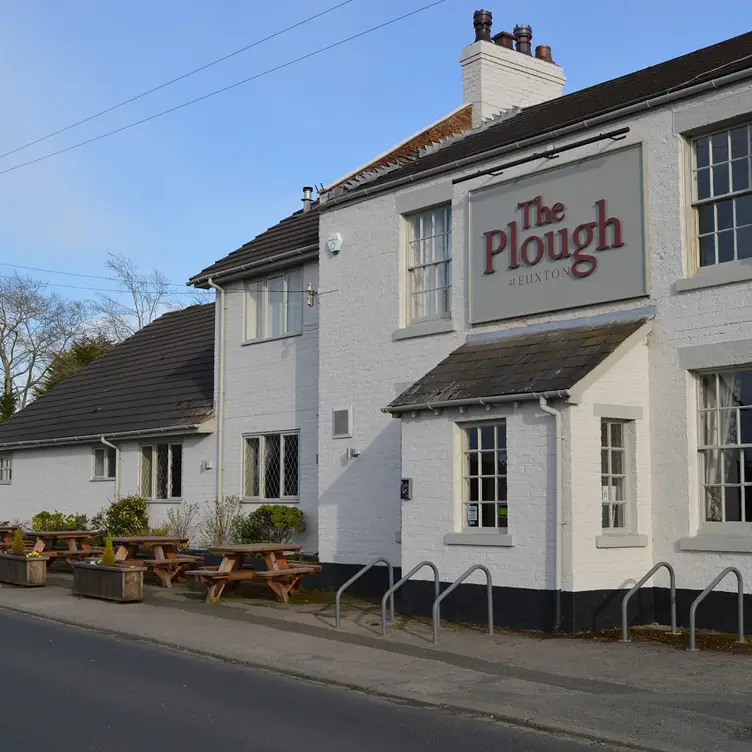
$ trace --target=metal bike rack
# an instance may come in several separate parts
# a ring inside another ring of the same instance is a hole
[[[381,620],[382,636],[386,638],[387,630],[386,606],[387,600],[391,595],[392,603],[392,622],[394,622],[394,593],[418,571],[427,566],[431,568],[434,574],[435,592],[435,598],[438,598],[440,590],[439,570],[433,562],[426,560],[419,563],[395,584],[390,587],[384,595],[381,601]]]
[[[744,644],[744,582],[743,577],[739,569],[730,566],[725,568],[693,602],[691,605],[689,619],[690,623],[689,632],[689,651],[696,652],[695,637],[695,620],[696,610],[698,606],[713,589],[730,573],[734,573],[737,579],[738,591],[738,637],[737,644]]]
[[[340,611],[341,599],[341,595],[347,588],[378,563],[383,563],[388,567],[389,573],[389,585],[391,590],[394,583],[394,568],[389,560],[384,557],[378,557],[365,566],[339,588],[336,594],[335,603],[335,629],[340,629],[341,625]],[[394,603],[394,598],[392,594],[391,601],[391,621],[393,622],[395,618]]]
[[[481,570],[486,574],[487,595],[488,617],[488,634],[493,635],[493,607],[492,584],[492,576],[488,568],[481,564],[476,564],[469,568],[458,578],[442,593],[435,599],[432,609],[433,645],[438,644],[438,640],[440,617],[439,611],[441,602],[460,584],[472,573],[477,570]]]
[[[627,621],[627,606],[630,599],[642,586],[645,582],[653,576],[659,569],[664,568],[668,569],[670,580],[670,594],[671,624],[672,634],[677,634],[676,599],[676,583],[675,572],[671,564],[665,561],[658,563],[653,567],[632,587],[624,597],[622,601],[621,611],[622,623],[622,634],[620,642],[625,643],[630,642]]]

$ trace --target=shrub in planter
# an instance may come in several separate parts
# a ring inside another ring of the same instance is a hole
[[[145,571],[145,567],[124,566],[116,563],[112,538],[112,534],[108,532],[102,558],[99,562],[95,560],[73,564],[74,572],[73,594],[120,602],[140,602],[143,598],[143,576]]]
[[[66,514],[56,510],[55,512],[42,511],[32,517],[32,531],[63,531],[86,530],[88,523],[86,514]]]
[[[6,583],[29,587],[42,586],[46,584],[46,575],[48,558],[41,555],[35,551],[25,552],[22,529],[20,527],[15,530],[13,541],[9,552],[0,555],[0,581]]]
[[[246,516],[238,516],[234,521],[232,527],[232,539],[234,543],[242,544],[268,542],[275,543],[290,543],[295,535],[306,531],[306,525],[302,511],[297,507],[285,505],[263,505]]]

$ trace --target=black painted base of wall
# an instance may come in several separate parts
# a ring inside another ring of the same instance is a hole
[[[503,628],[553,631],[555,591],[494,586],[493,592],[494,624]],[[625,590],[594,590],[575,592],[563,592],[561,596],[562,618],[561,630],[569,633],[592,632],[621,627],[621,605]],[[487,623],[485,585],[463,583],[441,604],[442,619],[463,623],[482,625]],[[670,592],[667,588],[643,588],[629,600],[628,621],[631,626],[654,624],[670,624]],[[732,633],[737,631],[737,596],[731,593],[716,591],[709,594],[697,610],[697,628]],[[434,582],[416,580],[405,583],[395,596],[395,606],[398,612],[407,615],[430,617],[434,596]],[[360,565],[324,564],[322,573],[303,579],[303,589],[335,590],[360,570]],[[349,594],[379,599],[389,586],[386,568],[380,566],[369,571],[348,589]],[[701,591],[677,589],[677,619],[679,626],[688,627],[690,605]],[[745,622],[752,628],[752,595],[744,595]],[[401,571],[395,567],[395,582],[401,577]],[[442,592],[451,583],[441,583]]]

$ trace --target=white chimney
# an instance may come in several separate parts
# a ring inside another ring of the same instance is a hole
[[[528,26],[516,26],[513,34],[505,31],[491,37],[492,15],[490,11],[483,10],[474,12],[475,42],[464,49],[460,60],[463,70],[463,104],[473,104],[473,128],[500,112],[516,107],[526,107],[562,96],[566,79],[562,68],[552,61],[550,47],[542,45],[535,48],[535,55],[531,54],[532,29]]]

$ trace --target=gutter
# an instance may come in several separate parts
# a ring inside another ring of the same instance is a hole
[[[669,90],[665,93],[592,118],[584,120],[534,136],[530,138],[470,156],[411,175],[400,178],[369,188],[362,188],[340,197],[332,198],[320,202],[320,210],[325,210],[330,206],[334,207],[360,199],[391,191],[403,186],[422,182],[455,170],[460,170],[514,152],[522,151],[554,139],[562,138],[646,111],[659,108],[675,101],[690,98],[710,90],[715,90],[752,77],[752,67],[690,87],[674,91]]]
[[[218,349],[217,404],[216,415],[217,421],[216,444],[216,484],[217,502],[223,498],[223,482],[224,424],[224,399],[225,347],[225,340],[226,292],[209,277],[206,282],[208,286],[216,291],[218,296],[217,307]]]
[[[545,397],[540,397],[539,404],[542,411],[555,417],[555,589],[554,612],[554,632],[561,631],[562,574],[563,570],[563,515],[562,511],[563,501],[563,416],[561,411],[548,405]]]
[[[121,464],[121,453],[119,447],[105,439],[105,437],[101,435],[100,440],[102,444],[114,450],[116,455],[115,484],[115,499],[120,499]]]
[[[220,278],[226,278],[231,275],[241,274],[251,269],[302,255],[311,251],[319,251],[319,243],[308,245],[292,251],[287,251],[267,258],[261,259],[234,267],[214,274],[208,274],[190,279],[185,285],[194,286],[205,285],[212,288],[211,281]]]
[[[10,442],[0,444],[0,449],[6,450],[86,443],[101,443],[103,435],[99,433],[95,434],[72,436],[56,438]],[[108,438],[114,440],[123,440],[132,438],[147,437],[168,434],[175,434],[193,432],[200,428],[201,423],[196,423],[148,429],[142,429],[104,434]]]
[[[381,412],[394,414],[424,410],[435,411],[439,409],[466,406],[475,406],[479,405],[489,407],[494,404],[547,399],[567,400],[570,395],[569,390],[559,390],[539,393],[531,393],[508,395],[502,395],[479,398],[472,398],[434,402],[417,403],[409,405],[382,408]]]

